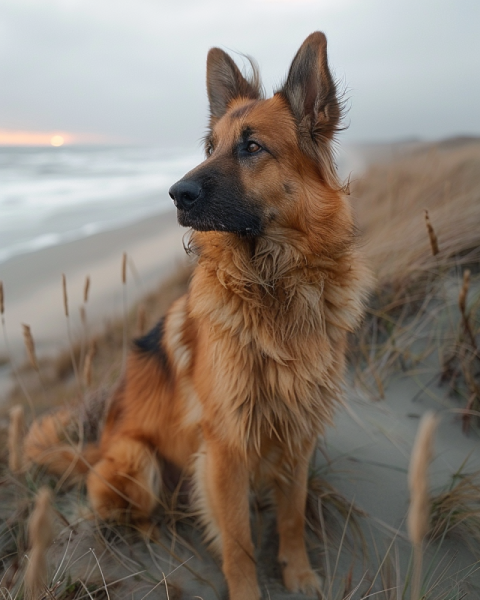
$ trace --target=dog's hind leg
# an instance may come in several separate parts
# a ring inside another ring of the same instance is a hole
[[[321,581],[311,568],[305,545],[305,512],[307,489],[308,466],[313,444],[298,456],[286,459],[284,464],[289,466],[284,471],[283,476],[275,478],[274,485],[277,508],[277,515],[279,538],[279,561],[282,567],[284,583],[287,589],[293,592],[302,592],[311,596],[318,596],[321,592]]]
[[[122,437],[110,443],[108,450],[90,472],[87,479],[87,489],[90,502],[94,512],[103,520],[113,519],[123,521],[129,520],[134,523],[145,532],[150,528],[150,516],[158,502],[161,485],[161,475],[159,461],[150,447],[141,441],[127,437]]]

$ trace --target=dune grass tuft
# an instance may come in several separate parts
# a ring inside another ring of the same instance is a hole
[[[17,405],[10,410],[10,418],[8,430],[8,464],[10,471],[14,474],[18,474],[22,471],[24,466],[23,451],[23,443],[25,431],[25,418],[23,406]]]
[[[458,396],[465,408],[464,428],[468,428],[472,416],[479,407],[480,364],[476,341],[480,328],[480,304],[478,300],[480,285],[480,164],[480,143],[464,146],[435,145],[400,157],[390,163],[374,165],[354,187],[353,193],[359,200],[357,208],[359,225],[365,240],[365,249],[377,278],[377,284],[371,299],[364,326],[352,340],[351,358],[355,364],[359,382],[375,399],[383,399],[391,373],[411,371],[428,356],[439,349],[443,358],[438,377]],[[457,303],[451,291],[459,285],[465,298]],[[470,281],[463,280],[465,270],[470,271]]]
[[[433,457],[433,440],[438,421],[436,415],[432,413],[426,413],[420,423],[415,441],[412,450],[408,476],[410,495],[410,505],[407,517],[407,527],[409,538],[413,546],[414,553],[411,592],[411,600],[420,600],[420,596],[423,555],[423,542],[429,530],[430,498],[428,478],[428,469]]]
[[[39,367],[36,355],[34,339],[31,330],[30,326],[26,324],[22,324],[24,340],[25,346],[30,364],[35,371],[39,372]]]
[[[425,217],[426,225],[431,247],[432,255],[435,256],[439,253],[438,240],[433,227],[430,221],[428,211],[429,210],[425,210]]]
[[[42,487],[38,492],[35,503],[35,506],[30,518],[28,526],[28,532],[30,548],[25,576],[25,594],[26,600],[37,600],[43,597],[48,597],[47,593],[48,573],[47,552],[54,538],[53,531],[52,497],[51,490],[46,487]]]
[[[435,539],[440,539],[446,536],[457,538],[476,555],[480,549],[480,471],[468,472],[464,471],[465,465],[462,465],[451,477],[450,482],[442,489],[432,496],[431,502],[430,521],[431,536]]]

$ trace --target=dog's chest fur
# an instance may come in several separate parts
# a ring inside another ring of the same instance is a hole
[[[265,438],[276,440],[294,452],[308,439],[315,438],[331,421],[337,404],[341,399],[340,389],[344,366],[345,335],[351,326],[355,282],[349,261],[340,264],[326,263],[308,264],[293,253],[291,248],[270,249],[268,255],[247,256],[228,246],[219,253],[209,250],[202,254],[191,287],[189,297],[189,313],[198,323],[202,358],[211,384],[209,403],[216,407],[214,422],[218,423],[218,434],[239,444],[244,451],[260,451]]]

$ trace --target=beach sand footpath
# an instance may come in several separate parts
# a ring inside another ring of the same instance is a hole
[[[182,240],[186,230],[178,225],[175,211],[171,210],[114,230],[105,231],[88,237],[15,257],[0,265],[0,279],[3,283],[5,298],[5,319],[8,336],[8,349],[4,336],[0,335],[0,357],[11,356],[17,365],[27,360],[23,343],[22,324],[29,324],[33,335],[38,356],[52,356],[68,346],[68,339],[62,288],[62,273],[66,276],[69,311],[73,338],[81,329],[80,308],[83,304],[86,276],[90,277],[90,285],[86,309],[91,333],[97,331],[107,321],[123,315],[122,256],[127,253],[127,273],[126,296],[128,308],[158,285],[160,281],[185,262],[185,253]],[[4,365],[0,379],[0,396],[6,393],[9,381],[8,368]]]

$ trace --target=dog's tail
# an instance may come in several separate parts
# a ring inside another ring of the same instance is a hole
[[[33,421],[24,441],[24,456],[27,463],[34,463],[44,467],[51,473],[70,483],[75,483],[81,481],[91,468],[100,458],[100,449],[96,443],[85,443],[84,430],[78,417],[78,412],[67,408],[62,408]]]

